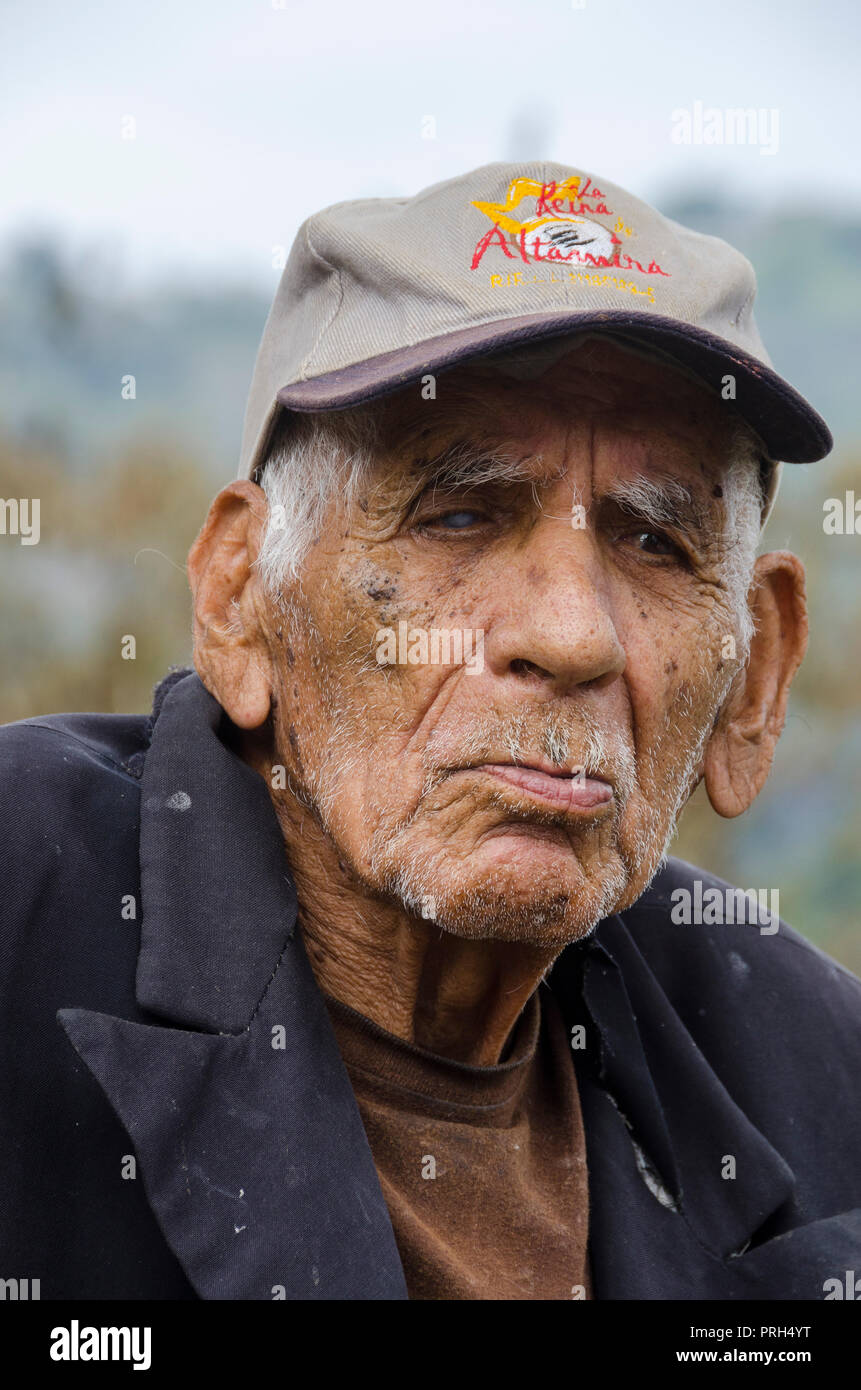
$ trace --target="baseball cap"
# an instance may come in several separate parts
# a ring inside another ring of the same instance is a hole
[[[762,523],[774,502],[782,463],[814,462],[831,451],[832,436],[818,412],[773,368],[752,315],[757,281],[747,258],[722,240],[687,229],[613,183],[575,166],[536,161],[491,164],[433,185],[413,196],[345,200],[316,212],[301,225],[291,249],[260,343],[245,415],[239,476],[250,477],[263,461],[274,424],[284,409],[301,413],[335,410],[366,403],[476,356],[583,332],[597,332],[649,350],[683,369],[726,400],[758,435],[773,467]]]

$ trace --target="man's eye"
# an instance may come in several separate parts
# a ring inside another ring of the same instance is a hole
[[[658,556],[684,558],[684,552],[664,533],[658,531],[641,530],[629,533],[627,537],[644,553]]]
[[[443,513],[437,516],[429,518],[422,524],[427,526],[432,525],[451,530],[461,530],[480,523],[485,519],[480,512],[462,509]]]

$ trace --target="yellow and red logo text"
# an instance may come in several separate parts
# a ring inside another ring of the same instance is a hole
[[[600,217],[612,218],[616,216],[607,206],[603,192],[591,184],[590,178],[573,175],[564,181],[547,183],[524,177],[515,178],[509,185],[504,203],[473,200],[472,205],[488,217],[493,224],[475,245],[470,269],[476,270],[491,247],[496,247],[509,259],[520,259],[527,264],[536,261],[622,269],[648,275],[669,276],[654,259],[646,266],[623,250],[624,239],[633,236],[633,229],[619,216],[611,226],[593,219]],[[521,214],[521,205],[526,199],[526,214]]]

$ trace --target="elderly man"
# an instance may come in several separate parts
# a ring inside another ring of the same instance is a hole
[[[221,491],[191,552],[195,670],[174,670],[158,688],[152,717],[57,715],[4,729],[6,892],[3,1083],[7,1118],[3,1273],[40,1278],[42,1298],[368,1299],[819,1298],[861,1262],[861,986],[768,911],[739,912],[745,896],[666,853],[680,812],[700,780],[720,816],[745,812],[765,783],[807,637],[803,567],[790,553],[755,554],[784,462],[815,461],[831,447],[823,421],[770,367],[752,319],[753,272],[730,246],[679,227],[619,188],[566,166],[493,164],[409,198],[338,203],[301,228],[264,334],[248,406],[240,479]]]

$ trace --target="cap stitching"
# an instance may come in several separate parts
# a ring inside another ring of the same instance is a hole
[[[757,291],[755,285],[742,304],[733,321],[734,326],[740,327],[742,318],[752,303],[755,299]]]
[[[328,321],[322,325],[314,342],[299,367],[300,377],[304,380],[306,371],[323,337],[333,324],[342,306],[344,297],[341,269],[333,265],[313,246],[310,236],[310,227],[306,223],[305,230],[306,246],[311,256],[328,268],[337,277],[338,293],[338,301]]]

